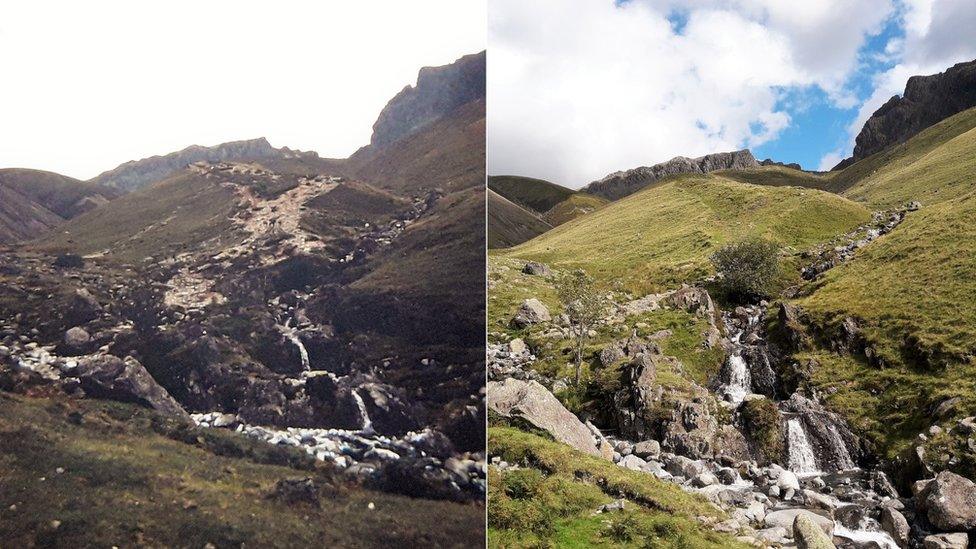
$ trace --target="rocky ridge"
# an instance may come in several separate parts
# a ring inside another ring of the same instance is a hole
[[[940,74],[910,77],[902,96],[893,96],[868,119],[857,136],[853,155],[839,163],[833,170],[840,170],[858,161],[890,147],[902,143],[926,128],[946,118],[976,105],[976,60],[957,64]]]
[[[583,187],[581,191],[611,200],[616,200],[634,193],[670,175],[682,174],[707,173],[712,171],[750,168],[757,167],[759,164],[748,149],[737,151],[709,154],[698,158],[676,157],[668,161],[647,167],[641,167],[612,173]]]

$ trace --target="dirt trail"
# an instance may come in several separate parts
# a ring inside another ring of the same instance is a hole
[[[234,190],[238,197],[237,209],[233,218],[234,230],[240,230],[245,236],[238,242],[214,253],[212,249],[179,255],[176,260],[183,265],[167,284],[169,288],[164,297],[165,305],[198,308],[225,302],[226,297],[215,291],[212,276],[199,273],[213,262],[249,257],[254,258],[258,265],[266,266],[275,264],[294,254],[311,254],[324,247],[317,236],[301,228],[301,217],[305,204],[310,200],[336,188],[342,179],[327,176],[299,177],[297,186],[272,199],[265,199],[256,194],[251,187],[233,180],[240,177],[260,177],[277,183],[283,175],[267,171],[256,164],[196,164],[190,167],[209,178],[216,177],[223,179],[220,184]]]

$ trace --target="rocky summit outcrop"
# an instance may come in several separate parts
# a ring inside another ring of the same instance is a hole
[[[194,145],[173,153],[127,162],[111,170],[102,173],[88,182],[95,183],[127,191],[131,191],[160,180],[164,179],[196,162],[254,161],[264,159],[285,157],[286,153],[284,149],[275,149],[264,137],[254,139],[229,142],[210,147]],[[318,156],[313,153],[299,153],[304,154]],[[286,154],[296,154],[293,150]]]
[[[487,388],[487,405],[489,410],[504,417],[520,419],[548,432],[558,441],[567,444],[580,451],[596,457],[601,457],[591,432],[573,413],[568,410],[542,385],[535,381],[523,381],[510,378],[500,382],[489,382]]]
[[[944,72],[932,75],[911,77],[908,81],[903,95],[890,97],[865,123],[857,137],[853,155],[839,163],[833,170],[838,170],[892,146],[902,143],[926,128],[946,118],[976,105],[976,60],[955,65]]]
[[[616,200],[634,193],[668,176],[680,174],[702,174],[718,170],[751,168],[759,165],[749,150],[745,149],[737,151],[709,154],[698,158],[676,157],[668,161],[650,166],[615,172],[584,187],[581,191],[606,198],[610,200]]]
[[[484,52],[465,56],[451,64],[435,67],[425,67],[420,70],[416,86],[407,86],[389,101],[374,124],[370,145],[374,147],[381,147],[394,142],[407,135],[412,134],[457,108],[471,101],[486,97],[486,56]]]

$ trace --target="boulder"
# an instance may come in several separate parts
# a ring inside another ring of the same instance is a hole
[[[967,549],[968,545],[968,535],[965,533],[947,533],[945,534],[930,535],[924,538],[922,545],[923,549]]]
[[[91,336],[85,329],[76,326],[71,328],[65,332],[64,338],[64,342],[69,351],[79,352],[83,351],[89,347],[91,342]]]
[[[534,324],[551,321],[551,316],[548,309],[542,302],[535,298],[531,298],[523,301],[512,320],[512,326],[519,328],[524,328]]]
[[[523,353],[527,351],[527,347],[523,339],[519,338],[515,338],[509,342],[509,352],[514,355],[518,355]]]
[[[648,440],[637,443],[634,447],[633,451],[635,455],[644,459],[653,458],[657,458],[660,454],[661,450],[659,441],[653,440]]]
[[[800,488],[798,477],[792,471],[786,470],[782,470],[777,478],[776,485],[783,491],[790,489],[799,490]]]
[[[834,549],[830,532],[825,532],[819,524],[809,517],[803,514],[798,514],[794,520],[792,527],[793,537],[798,549]]]
[[[87,289],[77,289],[67,301],[63,314],[64,321],[69,325],[81,325],[96,319],[102,311],[102,307],[94,296]]]
[[[668,295],[662,302],[666,306],[687,311],[705,317],[714,315],[714,304],[707,290],[698,287],[686,286]]]
[[[976,484],[964,477],[948,471],[942,471],[930,482],[922,488],[917,498],[918,505],[925,513],[930,523],[940,530],[946,532],[965,531],[976,528]]]
[[[552,274],[551,269],[546,265],[542,263],[530,261],[525,264],[521,273],[538,276],[548,276]]]
[[[576,416],[569,411],[542,385],[535,381],[523,381],[509,378],[501,382],[489,382],[487,388],[487,405],[488,409],[506,418],[518,418],[527,421],[533,425],[548,432],[558,441],[565,443],[582,452],[597,457],[603,457],[594,443],[592,433]]]
[[[291,505],[302,504],[308,504],[319,508],[319,489],[311,478],[303,478],[301,479],[283,479],[278,481],[273,490],[268,496],[269,499],[274,499]]]
[[[795,508],[778,510],[767,513],[764,519],[764,525],[769,528],[778,526],[791,531],[794,523],[798,516],[803,515],[819,527],[822,531],[828,535],[832,533],[834,526],[834,522],[830,519],[824,516],[805,509]]]
[[[910,533],[910,527],[906,518],[897,510],[887,507],[883,507],[881,511],[880,522],[882,529],[886,532],[898,543],[899,547],[905,549],[909,547]]]
[[[647,465],[646,461],[632,454],[622,457],[618,464],[620,466],[629,469],[637,471],[641,470]]]
[[[719,482],[716,476],[710,472],[707,471],[695,476],[692,480],[692,485],[698,488],[705,488],[703,487],[719,484]]]
[[[141,364],[130,356],[123,360],[110,354],[80,359],[71,374],[77,377],[83,390],[91,396],[141,404],[170,415],[187,417],[185,410],[166,390],[155,381]]]

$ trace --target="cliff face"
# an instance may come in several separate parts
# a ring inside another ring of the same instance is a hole
[[[856,140],[853,156],[843,161],[832,169],[838,170],[889,147],[903,142],[928,127],[946,118],[976,105],[976,60],[955,65],[942,73],[925,76],[915,76],[909,79],[903,96],[893,96],[867,120]]]
[[[195,162],[246,161],[281,157],[286,153],[271,146],[265,138],[229,142],[211,147],[194,145],[177,152],[128,162],[94,177],[90,182],[130,191],[163,179]]]
[[[466,103],[485,97],[486,73],[486,57],[485,52],[463,56],[454,63],[438,67],[425,67],[420,70],[416,86],[407,86],[390,101],[382,111],[374,125],[371,143],[372,147],[379,147],[392,143],[405,136],[416,132]]]
[[[582,191],[612,200],[616,200],[634,193],[658,180],[671,175],[689,173],[706,173],[717,170],[751,168],[759,165],[748,149],[737,151],[711,154],[696,158],[676,157],[668,161],[650,166],[615,172],[584,187]]]

